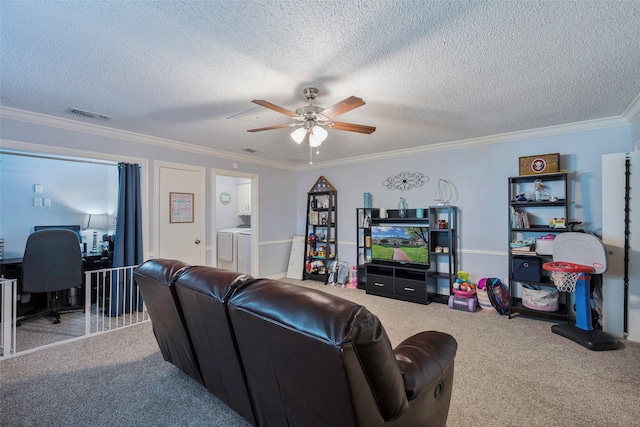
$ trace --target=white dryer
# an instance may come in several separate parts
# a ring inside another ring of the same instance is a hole
[[[221,229],[217,233],[217,267],[233,271],[239,271],[243,273],[250,273],[239,270],[239,262],[238,237],[240,233],[250,231],[250,229],[238,227],[238,228]]]

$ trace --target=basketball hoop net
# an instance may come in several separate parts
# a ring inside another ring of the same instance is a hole
[[[551,277],[557,289],[562,292],[574,292],[575,290],[577,280],[584,274],[586,275],[595,271],[593,267],[570,263],[568,262],[548,262],[542,265],[545,270],[551,271]]]

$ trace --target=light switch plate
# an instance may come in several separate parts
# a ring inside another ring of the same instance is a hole
[[[37,207],[38,207],[42,206],[43,202],[43,199],[41,198],[37,198],[37,197],[33,199],[33,205]]]
[[[34,184],[34,192],[37,193],[43,193],[43,185],[41,184]]]
[[[44,206],[51,206],[51,198],[44,198]]]

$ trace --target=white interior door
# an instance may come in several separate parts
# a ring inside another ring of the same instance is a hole
[[[192,265],[202,265],[204,260],[205,238],[205,206],[204,201],[205,169],[193,166],[156,162],[156,207],[158,248],[157,257],[180,260]]]

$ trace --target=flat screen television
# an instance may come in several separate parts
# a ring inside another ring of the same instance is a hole
[[[429,261],[428,226],[424,225],[388,224],[371,226],[372,262],[380,264],[401,264],[413,267],[425,268],[429,269]]]

